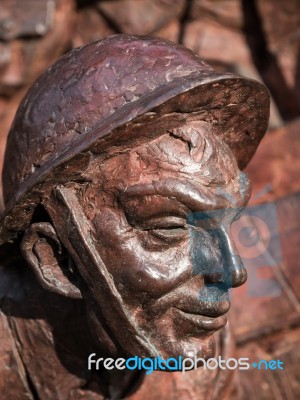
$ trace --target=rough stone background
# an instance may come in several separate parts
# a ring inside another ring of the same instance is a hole
[[[258,270],[249,266],[250,283],[236,290],[233,296],[232,324],[240,357],[250,356],[252,360],[279,358],[285,362],[285,371],[260,371],[254,370],[236,375],[234,391],[229,398],[244,399],[300,399],[299,377],[300,341],[300,249],[299,194],[300,152],[300,0],[294,0],[57,0],[0,0],[0,166],[2,161],[8,131],[18,105],[30,85],[43,71],[61,55],[73,48],[105,37],[115,33],[152,34],[181,43],[197,52],[218,70],[234,72],[257,79],[266,84],[272,96],[272,109],[269,130],[247,171],[254,184],[251,205],[264,204],[275,206],[278,222],[278,232],[281,254],[275,262],[262,264]],[[31,395],[30,379],[24,379],[25,373],[5,315],[0,313],[0,334],[1,338],[0,371],[5,372],[1,387],[14,384],[20,399],[38,398],[38,394]],[[270,287],[264,286],[271,281],[279,290],[276,294],[268,293]],[[141,391],[144,399],[160,398]],[[253,294],[253,285],[261,294]],[[174,378],[173,386],[180,381]]]

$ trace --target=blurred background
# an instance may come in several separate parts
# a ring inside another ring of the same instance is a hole
[[[300,160],[300,0],[82,0],[0,0],[0,163],[1,167],[8,132],[18,105],[29,87],[42,72],[59,57],[74,48],[116,33],[155,35],[180,43],[193,50],[210,63],[216,70],[233,72],[259,80],[267,86],[272,97],[271,116],[268,132],[253,160],[246,171],[253,183],[253,192],[249,214],[258,216],[262,229],[257,225],[248,229],[248,238],[240,235],[237,240],[240,248],[255,246],[260,239],[266,245],[258,258],[253,256],[253,260],[245,259],[249,274],[248,284],[234,291],[231,318],[239,356],[254,359],[282,359],[285,363],[285,371],[252,371],[237,377],[238,384],[232,397],[263,399],[300,399],[299,381],[300,337],[300,231],[299,214]]]

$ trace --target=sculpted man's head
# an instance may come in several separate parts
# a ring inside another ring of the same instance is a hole
[[[6,208],[1,227],[2,242],[20,241],[23,255],[44,287],[65,296],[84,299],[96,347],[111,355],[130,355],[174,357],[193,351],[200,357],[211,357],[214,353],[213,333],[225,326],[229,303],[228,290],[246,282],[246,272],[238,255],[230,233],[231,224],[248,201],[250,193],[249,182],[242,170],[251,159],[267,127],[269,103],[267,91],[261,83],[231,74],[218,74],[189,50],[158,38],[117,35],[71,52],[42,75],[21,104],[9,136],[4,169],[4,187]]]

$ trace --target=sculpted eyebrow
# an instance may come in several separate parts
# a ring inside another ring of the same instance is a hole
[[[135,185],[128,188],[123,192],[122,197],[124,201],[139,197],[142,198],[147,196],[156,195],[162,196],[164,198],[168,198],[176,200],[186,211],[201,210],[207,210],[212,209],[217,205],[213,196],[208,197],[195,188],[191,185],[175,179],[165,179],[167,180],[154,182],[150,184]]]
[[[139,184],[128,187],[123,193],[122,196],[124,200],[129,202],[134,199],[142,199],[148,196],[160,196],[166,199],[172,199],[177,202],[177,207],[185,212],[196,212],[216,210],[218,209],[236,207],[237,205],[232,203],[228,197],[224,197],[223,193],[218,195],[217,191],[210,195],[207,195],[202,191],[196,188],[189,182],[182,182],[182,180],[174,179],[173,178],[154,182],[147,184]]]
[[[186,218],[186,215],[189,210],[186,206],[180,203],[175,197],[171,197],[163,196],[155,194],[156,195],[149,195],[145,196],[141,195],[127,196],[123,197],[121,202],[126,214],[134,218],[143,219],[151,219],[153,218],[173,216],[177,217]]]

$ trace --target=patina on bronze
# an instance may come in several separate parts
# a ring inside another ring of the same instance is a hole
[[[249,162],[266,130],[269,116],[269,94],[261,83],[232,74],[219,74],[189,50],[160,38],[117,35],[75,50],[63,57],[45,72],[30,90],[19,108],[9,135],[3,172],[4,190],[6,209],[1,222],[1,243],[19,241],[23,255],[32,268],[43,287],[67,297],[84,299],[96,349],[113,356],[130,355],[171,357],[188,354],[192,349],[198,356],[208,357],[214,354],[213,333],[226,325],[225,313],[229,310],[228,290],[209,289],[229,278],[232,288],[245,282],[246,274],[231,239],[230,225],[236,216],[236,210],[247,203],[250,191],[246,176],[241,171]],[[220,219],[217,236],[187,224],[187,218],[190,213],[225,209]],[[218,270],[201,269],[196,263],[219,264]],[[199,289],[207,293],[207,299],[199,299]]]

